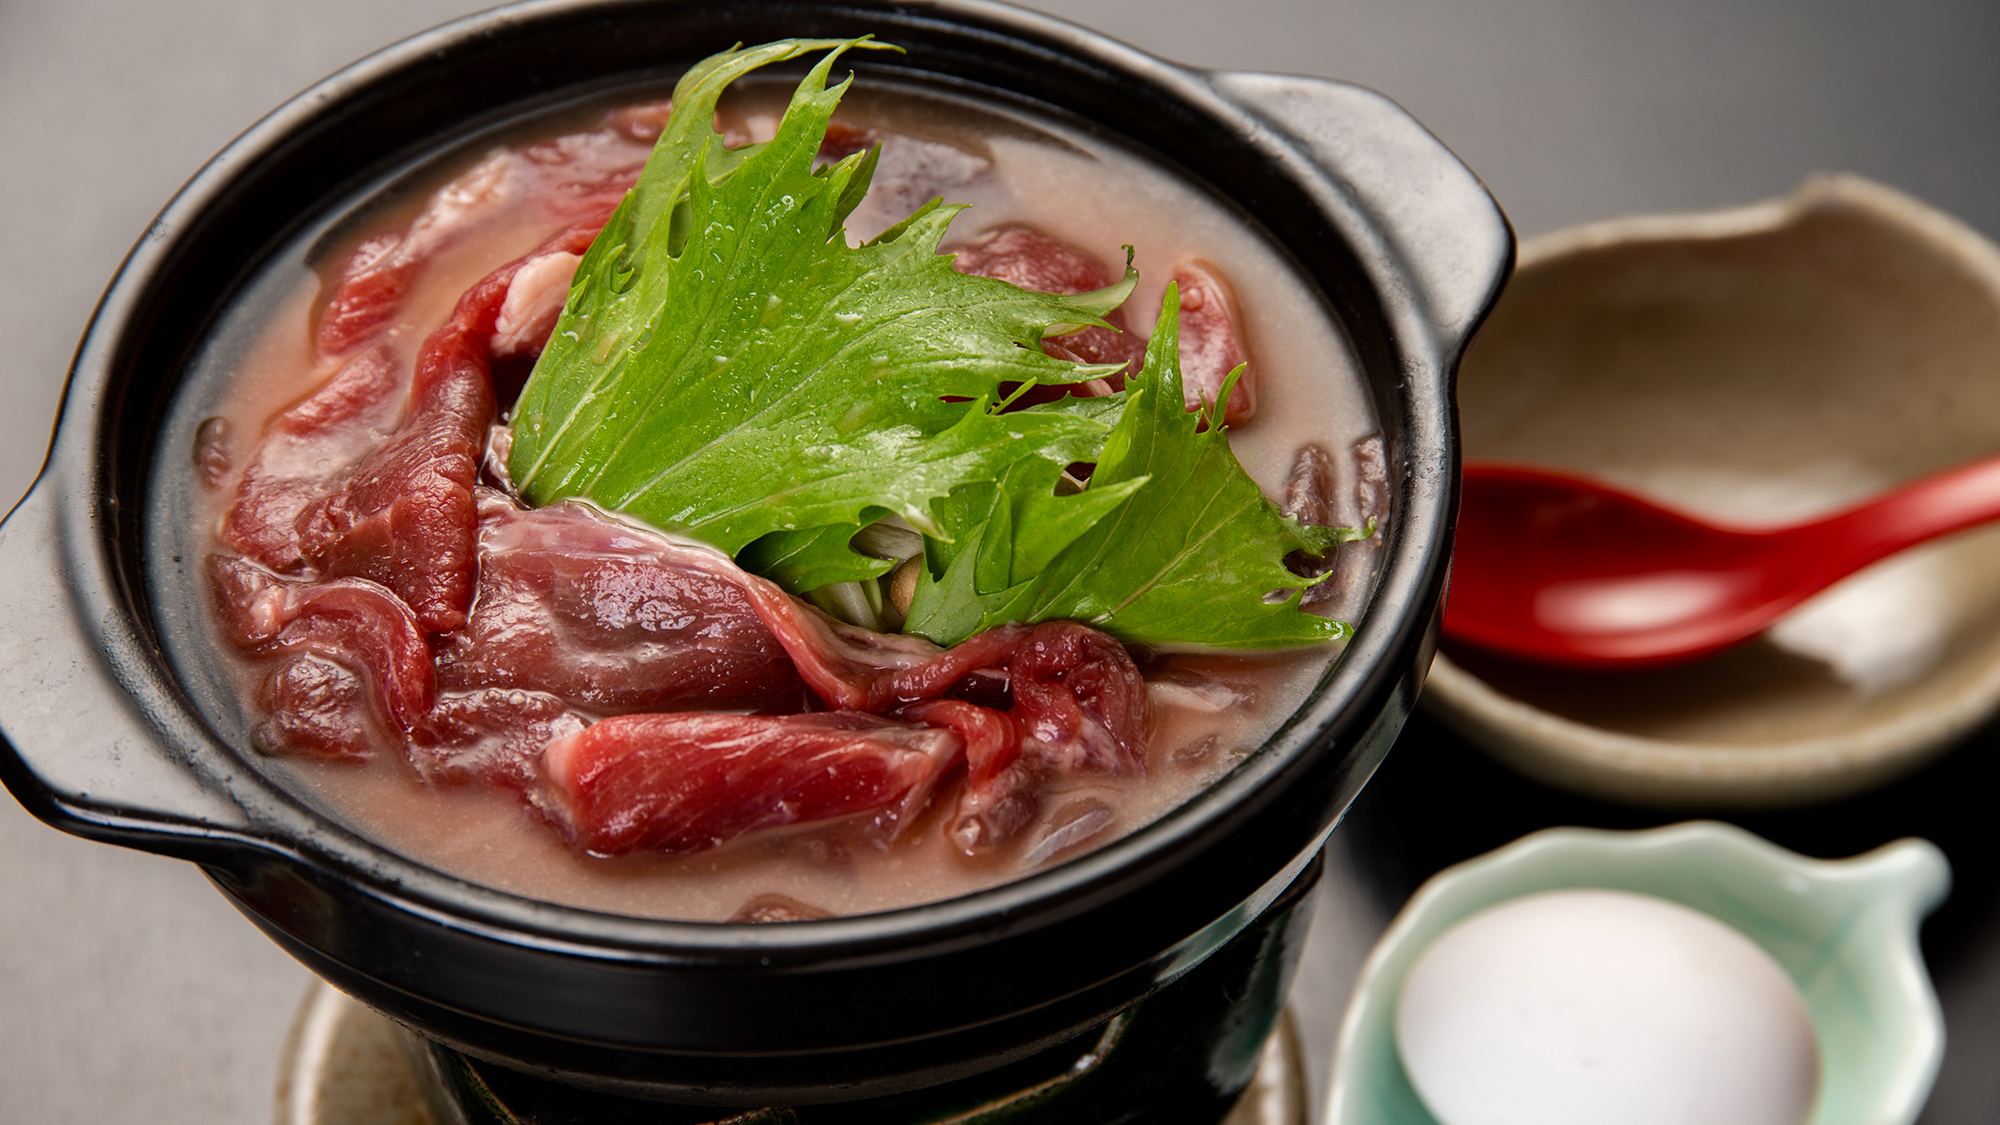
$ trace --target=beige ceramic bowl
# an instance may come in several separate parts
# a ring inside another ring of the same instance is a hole
[[[1686,510],[1746,523],[1789,522],[1845,505],[1877,490],[2000,450],[2000,250],[1961,223],[1891,189],[1851,176],[1821,176],[1785,198],[1719,212],[1612,220],[1542,237],[1523,246],[1516,275],[1462,364],[1459,393],[1466,458],[1549,466],[1598,476]],[[1475,743],[1537,780],[1607,799],[1660,806],[1766,807],[1826,800],[1858,792],[1912,769],[1975,726],[2000,704],[2000,528],[1985,528],[1903,554],[1834,587],[1752,644],[1681,669],[1613,675],[1579,674],[1440,655],[1423,699],[1432,712]]]

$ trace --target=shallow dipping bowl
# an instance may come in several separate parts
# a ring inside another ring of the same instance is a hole
[[[1466,459],[1538,465],[1592,477],[1722,524],[1793,523],[2000,450],[2000,250],[1958,221],[1888,187],[1850,176],[1818,176],[1787,197],[1720,211],[1609,220],[1529,240],[1508,290],[1466,357],[1458,388]],[[1773,807],[1829,800],[1864,791],[1920,766],[2000,707],[2000,529],[1987,527],[1908,551],[1835,585],[1757,641],[1692,664],[1658,671],[1593,674],[1553,670],[1451,650],[1434,665],[1424,703],[1463,735],[1533,778],[1604,799],[1668,807]]]

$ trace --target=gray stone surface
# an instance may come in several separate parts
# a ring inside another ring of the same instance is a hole
[[[2000,7],[1983,0],[1917,0],[1892,6],[1851,0],[1603,0],[1242,0],[1069,0],[1041,5],[1166,56],[1209,66],[1331,75],[1370,85],[1401,101],[1482,174],[1525,235],[1615,213],[1723,205],[1782,192],[1815,169],[1846,169],[1883,179],[2000,235]],[[467,10],[451,0],[0,0],[0,477],[0,503],[23,493],[38,466],[68,357],[101,288],[152,213],[211,153],[285,97],[363,52]],[[0,797],[0,1121],[90,1125],[117,1120],[232,1125],[269,1120],[278,1051],[307,975],[234,913],[193,867],[60,836]],[[1363,904],[1343,861],[1337,862],[1296,998],[1316,1084],[1349,980],[1384,919]]]

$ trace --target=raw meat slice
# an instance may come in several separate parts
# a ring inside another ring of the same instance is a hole
[[[772,587],[758,598],[759,609],[814,691],[837,706],[860,711],[887,712],[956,730],[967,743],[968,782],[945,834],[963,851],[973,853],[1004,843],[1036,815],[1042,782],[1055,776],[1144,772],[1143,747],[1152,709],[1144,679],[1123,646],[1107,635],[1069,620],[998,627],[926,658],[906,637],[886,637],[834,624]],[[1007,709],[982,706],[954,696],[976,695],[991,700],[993,679],[1006,680]],[[865,637],[881,638],[873,648],[859,643]],[[746,575],[753,587],[770,585]]]
[[[379,711],[363,679],[345,665],[307,653],[279,662],[258,688],[257,701],[262,717],[251,733],[254,743],[267,753],[355,760],[368,760],[384,742]]]
[[[891,839],[923,805],[935,783],[962,756],[963,742],[955,732],[858,713],[840,711],[786,716],[667,714],[615,717],[550,744],[542,759],[557,805],[578,844],[596,855],[618,855],[643,850],[677,853],[705,850],[757,829],[871,813],[879,831]]]
[[[1001,226],[976,244],[956,249],[953,266],[958,272],[1000,279],[1026,289],[1049,293],[1076,294],[1111,286],[1120,276],[1091,254],[1024,224]],[[1128,329],[1124,308],[1119,308],[1104,317],[1114,328],[1095,327],[1049,340],[1051,354],[1079,362],[1123,365],[1123,371],[1105,381],[1112,390],[1122,389],[1126,375],[1136,373],[1146,347],[1146,339]],[[1060,388],[1037,388],[1023,400],[1048,401],[1062,396]]]
[[[736,565],[713,549],[631,529],[576,503],[528,511],[496,491],[480,490],[479,592],[466,627],[449,635],[438,650],[439,684],[448,691],[492,687],[542,692],[601,714],[640,711],[740,709],[766,711],[808,710],[811,699],[784,649],[757,615]]]
[[[829,123],[818,152],[821,161],[836,162],[854,154],[867,150],[883,138],[876,130],[859,128],[836,119]]]
[[[322,575],[364,577],[390,587],[407,602],[427,629],[443,633],[463,624],[474,584],[476,516],[472,496],[487,427],[493,420],[495,408],[486,354],[470,342],[467,327],[456,318],[427,341],[419,360],[410,418],[385,445],[362,461],[338,488],[312,501],[297,520],[301,552]]]
[[[397,423],[404,407],[405,383],[388,348],[376,346],[351,357],[318,389],[271,419],[265,427],[263,440],[239,483],[235,501],[225,515],[219,532],[223,542],[273,570],[296,573],[308,566],[297,525],[303,511],[327,490],[326,475],[367,455]]]
[[[1145,739],[1150,713],[1149,695],[1139,671],[1123,646],[1107,634],[1072,621],[1050,621],[1033,626],[1013,654],[1009,666],[1014,705],[1010,712],[1023,729],[1024,743],[1033,747],[1045,764],[1061,773],[1118,773],[1142,771]]]
[[[570,227],[533,252],[496,270],[465,293],[447,324],[430,335],[420,352],[408,396],[407,417],[397,426],[394,416],[405,408],[388,348],[372,347],[347,360],[326,385],[274,419],[224,521],[223,540],[274,570],[305,576],[363,577],[395,590],[432,632],[446,632],[463,624],[474,586],[476,514],[472,493],[487,432],[496,410],[489,349],[517,276],[580,254],[600,230],[600,217]]]
[[[499,149],[440,190],[405,232],[380,234],[362,242],[349,255],[334,279],[316,334],[317,351],[322,358],[342,357],[375,340],[393,321],[423,267],[501,208],[519,199],[535,205],[548,229],[594,219],[600,224],[636,180],[665,114],[651,104],[615,111],[593,132],[566,136],[518,150]]]
[[[1239,319],[1234,294],[1220,271],[1206,262],[1190,260],[1176,264],[1172,277],[1180,292],[1179,345],[1185,405],[1190,412],[1215,402],[1229,373],[1247,360],[1240,339]],[[1257,410],[1257,385],[1254,366],[1247,366],[1235,385],[1223,413],[1225,425],[1236,426],[1251,420]]]
[[[878,634],[837,624],[763,580],[746,574],[743,579],[760,613],[811,688],[835,707],[879,713],[910,704],[943,698],[964,681],[985,673],[1007,676],[1012,702],[1008,712],[1043,754],[1065,771],[1118,772],[1142,768],[1141,752],[1150,711],[1144,680],[1124,647],[1108,635],[1072,621],[1001,625],[942,652],[917,637]]]
[[[339,665],[359,677],[365,696],[386,730],[408,733],[431,708],[435,692],[430,650],[411,610],[391,592],[374,583],[352,578],[309,584],[287,582],[240,559],[216,556],[209,560],[212,591],[225,636],[238,647],[258,656],[308,654]],[[352,706],[356,691],[317,666],[278,672],[285,677],[265,688],[271,699],[297,712],[279,720],[279,727],[303,738],[337,720],[327,717]],[[303,744],[301,748],[349,756],[347,751]]]
[[[533,252],[496,270],[465,293],[447,324],[432,334],[421,349],[413,382],[411,416],[387,444],[363,461],[343,485],[314,503],[299,518],[302,550],[328,574],[371,577],[398,591],[432,632],[447,632],[464,624],[476,576],[476,510],[472,494],[487,433],[497,411],[488,350],[495,326],[517,273],[552,255],[581,253],[601,229],[601,217],[572,226]]]
[[[897,712],[903,717],[954,730],[966,741],[967,777],[954,812],[943,831],[954,847],[971,856],[1006,841],[1033,819],[1040,807],[1039,782],[1042,772],[1038,757],[1023,758],[1021,731],[1008,713],[949,698],[911,705]]]
[[[559,699],[545,693],[486,687],[478,690],[440,693],[433,709],[409,732],[408,744],[410,764],[428,781],[454,785],[482,781],[526,792],[540,785],[539,757],[549,742],[581,732],[589,722]]]

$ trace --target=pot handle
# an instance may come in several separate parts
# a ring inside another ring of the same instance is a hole
[[[182,754],[191,742],[148,720],[141,708],[149,705],[163,724],[192,718],[178,699],[162,699],[158,678],[146,674],[157,656],[133,629],[126,614],[85,592],[77,579],[95,567],[97,560],[80,557],[85,539],[70,535],[64,513],[86,520],[61,494],[54,474],[47,474],[0,525],[0,737],[0,780],[30,812],[51,825],[81,836],[189,858],[209,857],[250,828],[244,810],[206,784]]]
[[[1515,246],[1510,224],[1483,184],[1454,154],[1395,102],[1369,89],[1326,79],[1247,72],[1210,72],[1206,77],[1216,92],[1258,117],[1326,174],[1345,207],[1361,213],[1361,229],[1347,232],[1368,271],[1392,275],[1376,279],[1388,292],[1402,291],[1419,300],[1440,353],[1456,358],[1490,307],[1513,267]],[[1378,239],[1365,237],[1366,230],[1380,232]]]

